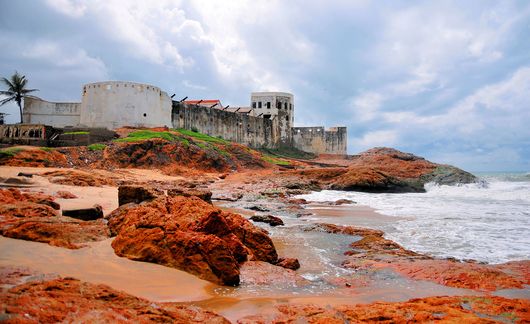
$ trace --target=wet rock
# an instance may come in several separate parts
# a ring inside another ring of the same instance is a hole
[[[66,199],[74,199],[79,198],[76,195],[68,191],[58,191],[55,193],[55,197],[57,198]]]
[[[276,265],[287,269],[296,270],[300,268],[300,264],[297,258],[279,258],[277,263],[276,264]]]
[[[284,224],[281,218],[275,216],[269,215],[264,216],[262,215],[255,215],[249,218],[253,221],[256,222],[261,222],[269,224],[271,226],[277,226],[284,225]]]
[[[61,171],[54,171],[46,172],[41,175],[47,178],[50,182],[59,184],[75,186],[86,186],[99,187],[107,185],[111,186],[115,186],[115,181],[111,178],[102,176],[95,173],[91,173],[80,171],[73,171],[71,170],[65,171],[59,170]]]
[[[299,286],[308,284],[309,282],[292,270],[268,263],[259,261],[250,261],[243,263],[240,270],[242,283],[249,285],[278,285],[287,286],[285,285]]]
[[[62,211],[62,215],[65,216],[85,221],[95,220],[98,219],[103,218],[103,210],[101,206],[97,204],[96,204],[89,208],[70,209]]]
[[[292,204],[296,204],[300,205],[304,204],[308,204],[308,201],[306,199],[300,198],[298,199],[292,199],[288,200],[288,203]]]
[[[40,218],[36,217],[22,220],[12,220],[0,223],[0,234],[6,237],[44,243],[54,246],[72,249],[77,249],[83,247],[83,243],[101,241],[110,237],[110,233],[107,226],[103,222],[97,221],[92,221],[88,222],[76,220],[71,221],[59,219],[58,217],[46,218]]]
[[[110,232],[116,237],[112,244],[117,255],[127,257],[131,259],[156,263],[180,269],[189,272],[209,281],[227,285],[239,285],[239,263],[248,259],[272,262],[277,262],[277,254],[272,241],[265,231],[255,226],[243,217],[239,215],[223,211],[196,197],[166,196],[138,205],[123,205],[108,216]]]
[[[17,175],[17,176],[22,177],[33,178],[33,174],[32,173],[28,173],[20,172]]]
[[[342,234],[356,236],[372,236],[381,237],[385,234],[383,231],[371,229],[352,226],[346,226],[324,223],[318,223],[314,224],[310,224],[302,226],[302,231],[320,231],[335,234]]]
[[[50,206],[60,207],[53,202],[52,197],[36,193],[21,193],[18,189],[0,190],[0,213],[2,216],[0,219],[0,234],[7,237],[46,243],[52,245],[74,249],[82,247],[82,243],[103,240],[109,237],[110,233],[106,225],[100,221],[92,221],[88,222],[67,218],[57,217],[57,211]]]
[[[347,204],[353,204],[357,203],[353,201],[348,199],[339,199],[332,203],[332,204],[337,206]]]
[[[382,323],[422,323],[431,322],[464,323],[485,323],[510,322],[516,319],[521,322],[527,322],[530,318],[530,301],[522,299],[509,299],[501,297],[488,296],[484,297],[470,296],[457,296],[453,297],[432,297],[412,299],[404,302],[377,302],[366,304],[330,306],[324,307],[311,304],[285,304],[277,306],[277,312],[264,314],[247,316],[238,320],[239,324],[254,323]]]
[[[206,202],[211,203],[212,192],[208,190],[200,189],[190,189],[176,188],[172,188],[174,189],[169,189],[167,192],[169,196],[178,196],[191,197],[193,196],[201,199],[205,201]]]
[[[203,310],[196,306],[179,305],[175,303],[157,303],[143,299],[115,290],[108,286],[83,282],[72,278],[60,278],[46,281],[35,281],[15,286],[2,294],[1,299],[0,311],[4,320],[10,323],[70,323],[74,322],[79,323],[112,323],[123,322],[146,323],[156,322],[179,323],[230,323],[228,320],[214,313]]]
[[[229,194],[219,195],[214,197],[211,199],[223,201],[227,201],[234,202],[239,200],[243,198],[243,193],[232,193],[230,196]]]
[[[423,184],[417,184],[413,182],[401,180],[374,168],[354,165],[350,167],[347,172],[333,180],[330,185],[330,189],[337,190],[352,191],[375,192],[373,193],[388,192],[424,192]]]
[[[271,210],[267,208],[262,206],[256,205],[252,206],[247,208],[247,209],[260,212],[268,212]]]
[[[163,194],[163,192],[149,187],[132,185],[123,185],[118,187],[118,203],[120,207],[125,204],[132,203],[138,204],[144,201],[150,201],[154,199]]]
[[[10,177],[3,180],[3,183],[13,186],[26,186],[34,184],[35,182],[30,178],[18,176],[19,177]]]
[[[425,280],[452,287],[463,288],[486,291],[494,291],[500,289],[521,288],[525,285],[530,284],[530,278],[528,275],[530,267],[530,261],[513,262],[509,264],[499,265],[486,265],[474,263],[450,261],[451,260],[421,260],[397,259],[390,263],[383,266],[391,268],[403,275],[416,280]]]

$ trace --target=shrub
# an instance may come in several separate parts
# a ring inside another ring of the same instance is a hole
[[[175,130],[182,134],[193,138],[199,140],[212,143],[225,144],[231,143],[230,142],[220,138],[214,137],[201,133],[196,132],[192,130],[188,130],[180,128],[180,129]]]
[[[12,147],[10,148],[0,149],[0,157],[12,157],[19,153],[19,152],[23,151],[23,149],[18,147]]]
[[[141,141],[150,139],[159,138],[164,139],[169,141],[178,140],[178,135],[172,133],[167,131],[158,132],[149,130],[139,130],[130,133],[127,137],[114,140],[117,142],[130,142]]]
[[[99,143],[94,143],[96,144],[91,144],[87,146],[88,150],[93,151],[100,151],[105,149],[107,145]]]
[[[87,135],[90,133],[87,131],[71,131],[73,132],[68,132],[62,133],[65,135]]]
[[[50,152],[54,150],[53,148],[49,147],[40,147],[39,149],[46,152]]]

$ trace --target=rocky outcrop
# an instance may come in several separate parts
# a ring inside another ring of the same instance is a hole
[[[130,203],[138,204],[144,201],[150,201],[154,199],[163,194],[163,192],[150,187],[133,185],[123,185],[118,187],[118,202],[119,206]]]
[[[139,205],[131,204],[124,205],[111,213],[108,218],[110,230],[116,237],[112,244],[116,254],[135,260],[157,263],[187,271],[209,281],[227,285],[239,285],[239,263],[249,260],[256,260],[275,263],[278,257],[272,242],[265,231],[255,226],[240,215],[222,211],[196,197],[171,196],[161,196],[152,201],[143,203]]]
[[[0,292],[0,312],[1,320],[6,323],[82,323],[86,322],[97,323],[123,323],[127,322],[140,323],[162,322],[167,323],[231,323],[223,317],[195,306],[179,305],[175,303],[157,303],[143,299],[115,290],[108,286],[88,283],[71,278],[61,278],[45,281],[32,281],[27,283],[16,285],[8,290]]]
[[[46,172],[41,175],[47,178],[51,183],[55,183],[64,185],[77,186],[88,186],[99,187],[107,185],[110,186],[115,186],[115,181],[111,178],[102,176],[97,174],[80,171],[64,170],[66,171],[61,170],[59,171],[54,171]]]
[[[428,182],[433,182],[439,184],[450,185],[473,182],[477,181],[476,177],[469,173],[452,166],[436,164],[414,155],[389,148],[374,148],[353,157],[348,167],[338,168],[317,168],[308,170],[294,171],[286,175],[300,176],[301,180],[295,181],[291,179],[285,180],[284,188],[291,188],[293,183],[306,184],[311,184],[318,189],[325,189],[372,192],[425,192],[424,185]],[[296,187],[304,188],[303,184]]]
[[[279,258],[277,263],[275,264],[278,266],[288,269],[293,270],[297,270],[300,268],[300,264],[298,260],[299,259],[291,258]]]
[[[302,286],[310,283],[291,269],[286,268],[260,261],[248,261],[241,265],[241,274],[242,282],[247,285],[280,285],[284,287],[287,286]]]
[[[248,316],[238,320],[239,324],[262,323],[420,323],[433,322],[456,323],[488,323],[511,322],[524,323],[530,321],[530,301],[523,299],[509,299],[501,297],[488,296],[484,297],[466,296],[458,296],[454,297],[433,297],[413,299],[405,302],[378,302],[367,304],[331,306],[323,307],[310,304],[288,304],[277,306],[276,313]]]
[[[103,240],[111,236],[106,225],[102,220],[96,221],[87,221],[87,222],[66,217],[59,217],[57,210],[61,207],[49,196],[36,193],[23,193],[16,189],[12,189],[6,190],[0,189],[0,230],[1,235],[7,237],[46,243],[51,245],[73,249],[82,247],[83,243]]]

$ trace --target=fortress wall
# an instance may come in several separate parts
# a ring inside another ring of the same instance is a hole
[[[293,127],[292,130],[293,146],[303,151],[318,154],[330,154],[347,155],[347,127],[334,127],[326,131],[323,127],[317,126],[319,127]]]
[[[55,127],[62,127],[79,125],[80,117],[81,103],[65,103],[49,102],[36,97],[24,97],[23,122],[25,124],[43,124]]]
[[[333,127],[326,131],[325,132],[325,143],[326,147],[325,152],[326,154],[330,154],[347,155],[347,127]]]
[[[173,128],[182,128],[190,130],[195,129],[202,133],[216,137],[221,137],[226,140],[233,141],[253,147],[265,147],[272,148],[277,147],[279,140],[278,122],[276,118],[270,119],[259,118],[243,114],[228,112],[217,109],[194,105],[189,105],[177,102],[173,102],[172,122]]]
[[[144,127],[149,127],[170,126],[171,116],[171,101],[167,94],[156,87],[150,85],[131,82],[117,81],[111,81],[88,84],[83,87],[83,93],[80,118],[80,125],[88,127],[105,127],[109,129],[115,129],[123,126]]]

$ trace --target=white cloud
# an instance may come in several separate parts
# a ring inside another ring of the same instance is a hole
[[[46,0],[49,6],[50,6],[57,11],[61,13],[74,18],[78,18],[84,15],[87,8],[83,1],[69,0]]]
[[[398,132],[394,130],[379,130],[366,133],[360,138],[356,138],[350,139],[351,144],[359,151],[378,146],[385,146],[389,147],[394,145],[398,142],[399,138]]]
[[[364,122],[372,120],[378,116],[381,105],[384,99],[382,95],[378,93],[372,92],[368,92],[360,95],[356,97],[351,100],[350,108],[358,121]]]

